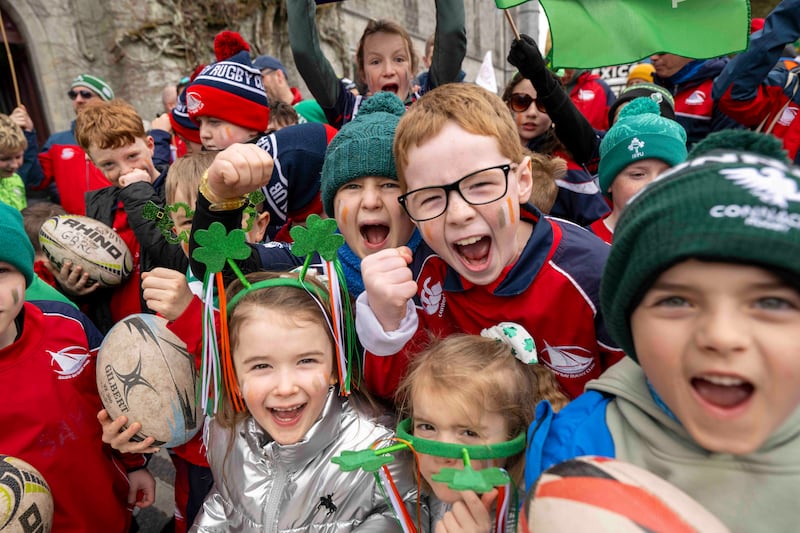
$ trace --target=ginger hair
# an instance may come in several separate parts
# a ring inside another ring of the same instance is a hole
[[[540,364],[523,364],[512,355],[510,346],[498,340],[474,335],[456,334],[437,341],[416,356],[410,364],[407,374],[400,383],[396,395],[397,403],[404,417],[414,417],[413,399],[417,393],[423,394],[427,391],[436,391],[438,398],[449,398],[450,402],[442,409],[459,410],[469,420],[479,421],[481,412],[500,414],[506,421],[508,430],[507,439],[512,439],[526,430],[534,420],[536,403],[547,399],[557,411],[568,402],[550,369]],[[517,485],[521,483],[524,467],[524,451],[507,459],[506,468]]]
[[[80,147],[88,153],[91,146],[103,149],[114,149],[123,147],[133,144],[137,138],[147,139],[147,135],[141,118],[134,107],[123,100],[117,99],[106,101],[98,100],[87,105],[82,112],[78,114],[75,124],[75,137]]]
[[[520,163],[524,156],[517,129],[512,117],[505,104],[498,96],[474,84],[462,83],[451,83],[440,86],[426,94],[410,106],[398,123],[393,147],[400,187],[405,193],[406,187],[405,171],[409,163],[408,153],[411,148],[418,147],[437,135],[449,121],[471,134],[492,137],[496,140],[500,153],[515,163]]]

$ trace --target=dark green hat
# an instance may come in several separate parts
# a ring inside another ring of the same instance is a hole
[[[33,246],[25,231],[22,216],[18,210],[5,203],[0,202],[0,260],[12,265],[25,276],[26,287],[30,286],[33,280],[34,272],[33,268],[34,260],[34,251]]]
[[[328,146],[323,164],[321,180],[321,194],[323,205],[328,216],[334,217],[334,197],[339,188],[355,179],[368,176],[376,176],[397,179],[397,172],[392,149],[396,127],[405,109],[403,102],[393,93],[379,92],[365,101],[358,110],[356,117],[350,122],[344,125]]]
[[[664,161],[673,167],[687,158],[686,133],[683,127],[675,121],[661,116],[659,106],[653,99],[639,96],[622,109],[618,119],[608,131],[600,144],[600,161],[598,170],[599,184],[602,192],[606,195],[613,181],[624,168],[637,161],[648,159],[656,159]]]
[[[754,265],[800,274],[800,168],[788,165],[778,159],[759,153],[716,148],[671,169],[647,186],[628,204],[615,229],[614,240],[602,279],[600,294],[601,309],[610,335],[631,358],[637,359],[630,327],[630,316],[645,293],[661,273],[678,263],[691,258]]]
[[[109,84],[101,78],[88,74],[80,74],[73,79],[71,83],[71,89],[80,86],[89,88],[103,100],[108,101],[114,98],[114,93]]]

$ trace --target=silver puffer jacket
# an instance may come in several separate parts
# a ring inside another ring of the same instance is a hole
[[[330,391],[321,418],[312,427],[302,442],[285,446],[273,442],[251,416],[236,426],[236,437],[229,450],[231,431],[210,420],[206,437],[208,458],[215,482],[190,532],[202,532],[403,532],[401,527],[375,480],[374,475],[363,471],[343,472],[329,460],[345,450],[364,450],[377,440],[391,436],[392,431],[369,420],[357,412],[335,392]],[[393,477],[411,515],[416,517],[416,488],[411,470],[401,461],[395,460],[389,467]],[[423,522],[429,519],[426,511]]]

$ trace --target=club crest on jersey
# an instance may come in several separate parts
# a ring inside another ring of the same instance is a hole
[[[441,282],[437,282],[432,286],[430,286],[431,278],[427,277],[423,283],[423,288],[420,296],[420,300],[427,314],[431,315],[438,314],[440,317],[443,312],[445,301]]]
[[[685,101],[687,105],[702,105],[706,100],[706,95],[703,91],[699,90],[695,90]]]
[[[543,356],[540,360],[543,362],[557,374],[574,378],[582,376],[591,371],[595,366],[595,360],[591,351],[581,346],[574,345],[566,346],[552,346],[545,341],[545,348],[541,352]]]
[[[581,101],[590,101],[594,100],[596,95],[593,91],[589,90],[580,89],[578,93],[578,99]]]
[[[68,379],[73,378],[80,374],[87,364],[89,360],[89,355],[85,347],[79,346],[70,346],[55,352],[48,350],[46,351],[51,357],[51,366],[60,379]]]

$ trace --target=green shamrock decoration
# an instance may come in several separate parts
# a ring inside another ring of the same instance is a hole
[[[175,244],[189,241],[189,233],[185,230],[176,236],[172,233],[174,225],[169,213],[176,213],[183,208],[186,218],[192,218],[195,212],[186,204],[182,202],[165,206],[163,209],[152,201],[148,201],[142,209],[142,214],[143,218],[154,221],[157,227],[169,244]]]
[[[223,268],[226,262],[234,259],[241,260],[245,259],[250,256],[251,251],[245,240],[246,233],[240,229],[235,229],[228,233],[222,223],[214,222],[205,230],[199,230],[195,232],[195,240],[200,247],[196,248],[193,253],[194,259],[205,264],[209,273],[220,272]]]
[[[502,328],[505,335],[511,338],[515,337],[517,334],[517,330],[515,327],[511,326],[507,326]]]
[[[508,474],[499,468],[490,468],[477,471],[473,469],[470,465],[466,465],[463,470],[452,468],[443,468],[439,473],[432,476],[433,480],[439,482],[446,483],[450,489],[460,491],[467,490],[471,490],[477,493],[485,493],[491,491],[493,487],[505,485],[509,482],[510,478]]]
[[[259,189],[248,194],[248,203],[243,212],[243,213],[248,215],[245,229],[246,233],[251,231],[258,214],[256,206],[263,202],[266,198],[263,192]]]
[[[346,472],[357,470],[360,468],[367,472],[376,472],[379,468],[393,461],[393,456],[389,454],[376,455],[376,450],[370,449],[365,449],[358,451],[344,451],[338,456],[331,459],[331,461],[339,466],[341,470]]]
[[[325,261],[333,261],[337,256],[337,251],[344,242],[344,237],[336,232],[337,227],[335,219],[324,219],[313,213],[306,220],[306,227],[296,226],[291,229],[290,233],[294,241],[291,252],[298,257],[308,256],[316,251]]]

